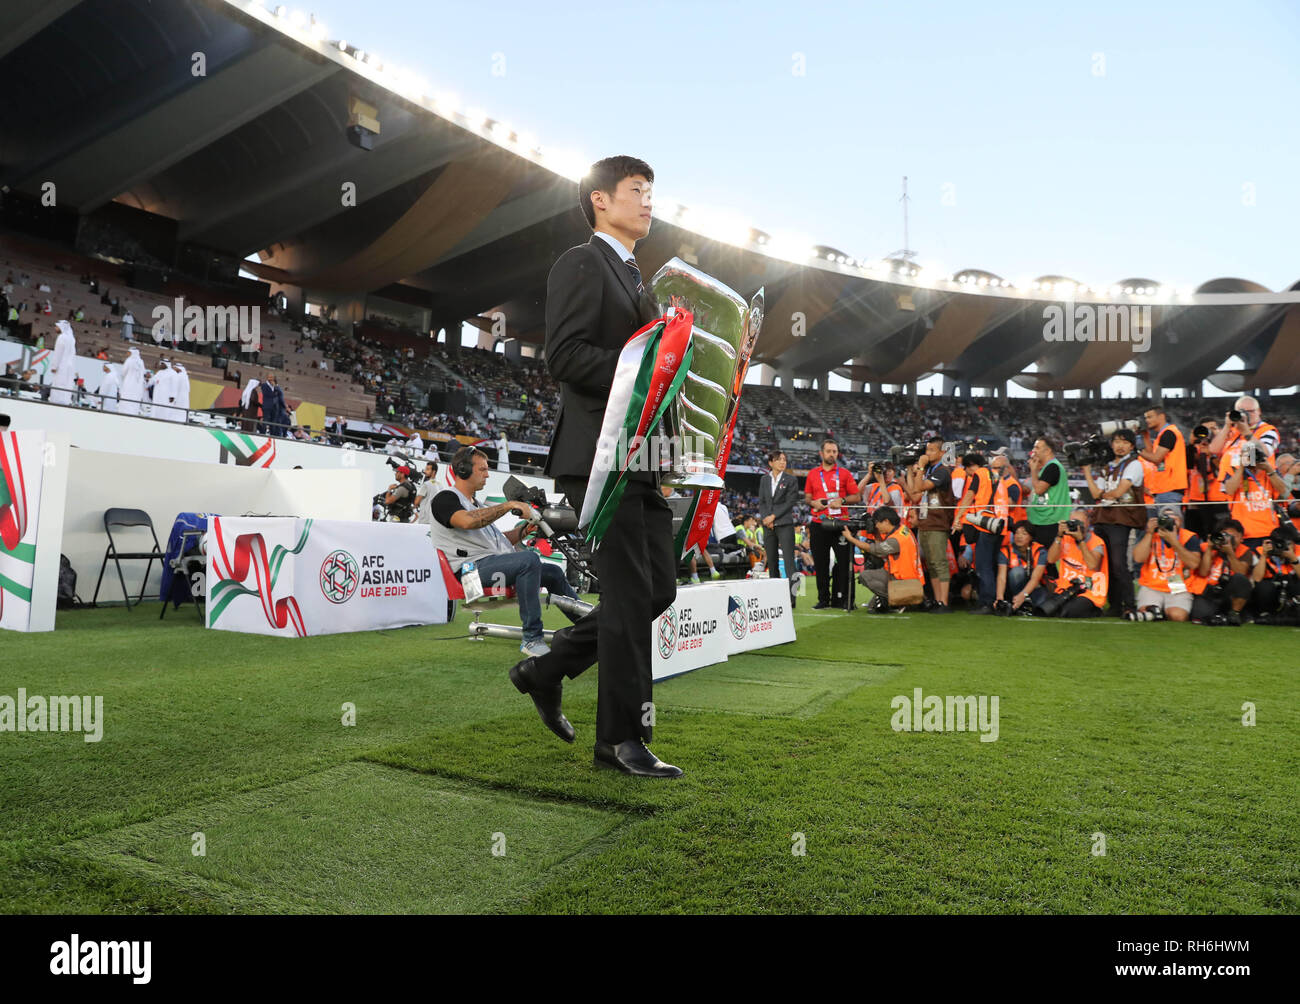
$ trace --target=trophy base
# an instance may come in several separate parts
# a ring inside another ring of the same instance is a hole
[[[724,481],[715,473],[705,473],[665,472],[661,478],[661,483],[675,489],[696,490],[720,490],[724,488]]]

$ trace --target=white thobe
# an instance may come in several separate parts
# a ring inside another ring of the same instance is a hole
[[[139,415],[141,410],[141,403],[145,398],[145,370],[138,351],[133,348],[123,366],[120,395],[121,400],[117,410],[120,414]]]
[[[68,330],[63,330],[58,337],[51,358],[51,372],[52,376],[50,402],[57,404],[71,404],[76,377],[76,351],[75,336]]]
[[[120,392],[119,380],[115,372],[111,370],[104,375],[97,392],[102,410],[109,412],[117,412],[119,407],[118,400]]]

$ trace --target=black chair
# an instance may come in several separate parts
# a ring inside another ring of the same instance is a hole
[[[104,572],[110,557],[114,560],[128,610],[133,606],[127,591],[120,561],[125,560],[147,560],[147,566],[136,603],[142,602],[153,560],[158,560],[161,568],[164,558],[150,516],[141,509],[111,508],[104,512],[105,531],[109,539],[91,606],[96,605]],[[139,527],[147,527],[153,540],[153,550],[149,552],[124,552],[118,550],[113,538],[112,528]]]
[[[206,557],[200,552],[200,542],[207,531],[201,530],[182,531],[181,538],[180,555],[170,562],[175,574],[185,582],[201,622],[206,624],[204,583],[206,575]],[[168,608],[172,601],[172,597],[168,595],[161,604],[160,620],[164,618]]]

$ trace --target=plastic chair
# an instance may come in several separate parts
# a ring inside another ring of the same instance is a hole
[[[114,560],[128,611],[132,606],[120,562],[124,560],[147,560],[146,570],[136,602],[137,605],[142,602],[153,560],[158,560],[161,568],[164,558],[150,516],[142,510],[123,508],[111,508],[104,511],[104,524],[109,543],[105,553],[91,606],[96,604],[106,566],[110,557]],[[118,550],[112,534],[112,527],[124,528],[146,526],[153,540],[153,551],[125,552]]]

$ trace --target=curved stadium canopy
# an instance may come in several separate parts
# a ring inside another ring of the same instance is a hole
[[[115,201],[169,221],[178,243],[238,258],[259,254],[258,275],[314,293],[376,294],[430,310],[438,328],[501,310],[512,338],[541,343],[546,275],[557,254],[590,235],[576,205],[579,162],[547,151],[487,116],[463,112],[419,81],[314,28],[304,16],[242,0],[5,0],[0,15],[0,179],[12,190],[36,197],[52,181],[62,205],[86,216]],[[779,250],[763,233],[743,225],[698,223],[680,206],[660,206],[653,232],[637,249],[645,275],[678,255],[747,295],[765,285],[769,315],[754,357],[787,376],[822,377],[833,371],[862,382],[907,383],[938,371],[962,386],[999,386],[1010,379],[1039,391],[1095,387],[1133,361],[1139,378],[1163,386],[1198,387],[1206,377],[1225,390],[1300,384],[1300,283],[1280,293],[1234,277],[1209,280],[1194,290],[1171,290],[1137,278],[1093,291],[1056,276],[1016,286],[984,270],[934,276],[902,260],[860,263],[828,248]],[[1126,341],[1048,341],[1044,309],[1063,302],[1101,314],[1120,306],[1152,324],[1149,352]],[[350,102],[355,98],[375,109],[380,128],[369,151],[348,142]],[[1216,372],[1234,354],[1245,362],[1241,372]],[[342,205],[341,187],[356,185],[356,207]],[[203,53],[205,74],[194,74],[193,54]]]

